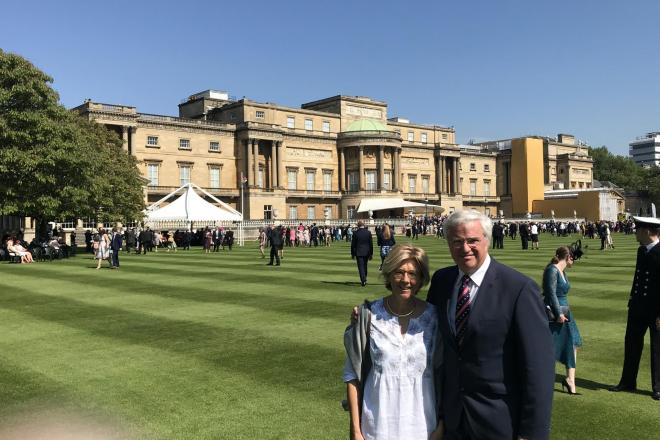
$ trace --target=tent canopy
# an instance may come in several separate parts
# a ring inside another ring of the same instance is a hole
[[[243,218],[242,214],[193,183],[188,183],[169,194],[149,207],[145,212],[145,223],[170,222],[203,222],[214,223],[217,221],[241,221]],[[208,202],[198,195],[196,189],[213,200],[220,205],[220,207]],[[178,198],[171,203],[161,208],[160,205],[167,200],[176,195],[180,194]]]
[[[426,207],[436,211],[443,212],[445,208],[436,205],[407,201],[401,198],[363,198],[361,201],[357,211],[362,212],[374,211],[391,209],[402,208]]]

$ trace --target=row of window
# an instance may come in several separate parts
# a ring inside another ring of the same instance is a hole
[[[299,207],[294,205],[289,205],[288,219],[304,219],[300,216]],[[318,218],[316,212],[316,205],[308,205],[306,208],[306,219],[313,220]],[[329,205],[324,207],[324,213],[323,217],[328,219],[332,219],[332,206]],[[267,211],[265,208],[264,212],[264,218],[266,218]],[[269,205],[265,205],[266,208]]]
[[[304,121],[304,129],[308,131],[314,131],[314,126],[313,119],[305,118]],[[296,122],[295,117],[291,116],[287,116],[287,128],[293,129],[296,128]],[[322,131],[328,133],[330,132],[330,121],[322,121]]]
[[[470,163],[469,166],[469,171],[477,171],[477,168],[476,163]],[[484,164],[483,167],[483,172],[490,172],[490,164]]]
[[[217,189],[221,188],[221,166],[209,166],[209,188]],[[159,186],[159,164],[151,163],[147,163],[147,177],[149,181],[149,186]],[[192,166],[188,165],[179,165],[179,179],[180,187],[191,182],[191,176]]]
[[[305,190],[312,191],[316,190],[316,170],[305,170],[306,182]],[[298,169],[287,169],[287,173],[288,189],[293,190],[298,190],[297,182],[298,178],[297,179]],[[332,191],[332,171],[323,170],[323,191]]]
[[[147,147],[154,148],[159,148],[159,136],[147,136]],[[191,150],[192,148],[190,139],[182,138],[179,141],[179,150]],[[213,152],[220,152],[220,141],[209,141],[208,151]]]
[[[408,131],[407,134],[407,141],[410,142],[414,142],[415,140],[415,132],[413,131]],[[428,142],[428,135],[425,131],[420,134],[420,142],[424,144]],[[444,141],[448,139],[448,137],[447,133],[443,133],[442,132],[441,137]],[[401,130],[399,129],[395,129],[395,132],[401,135]]]
[[[477,195],[477,179],[470,179],[470,182],[469,193],[472,197]],[[489,180],[484,180],[483,183],[483,196],[490,196],[491,181]]]

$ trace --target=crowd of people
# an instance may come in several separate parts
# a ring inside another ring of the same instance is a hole
[[[63,230],[52,229],[44,237],[34,237],[29,243],[25,241],[23,235],[20,231],[16,233],[4,234],[0,243],[0,261],[5,259],[19,263],[32,263],[36,261],[50,261],[56,259],[68,258],[76,253],[75,238],[75,233],[72,233],[71,244],[67,244],[66,239],[66,234]]]

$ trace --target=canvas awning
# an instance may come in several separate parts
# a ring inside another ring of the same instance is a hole
[[[391,209],[402,208],[426,207],[437,212],[443,212],[445,209],[437,205],[428,204],[405,200],[401,198],[363,198],[361,201],[357,211],[362,212],[374,211]]]
[[[242,221],[243,217],[241,213],[237,211],[230,206],[210,194],[195,184],[189,183],[179,188],[146,209],[145,214],[145,223],[186,222],[193,222],[212,223],[224,221]],[[208,202],[198,195],[196,191],[198,191],[215,201],[219,206],[213,204]],[[177,195],[179,193],[179,197],[164,207],[159,207],[163,202]]]

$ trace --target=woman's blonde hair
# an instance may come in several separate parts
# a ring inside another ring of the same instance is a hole
[[[406,262],[410,260],[414,262],[418,270],[420,284],[419,289],[423,288],[430,281],[429,266],[429,261],[426,252],[421,248],[406,244],[401,244],[393,246],[383,263],[381,273],[385,281],[385,287],[389,290],[391,290],[390,276]]]
[[[383,239],[388,240],[391,238],[391,231],[389,226],[387,223],[383,225],[382,234]]]

